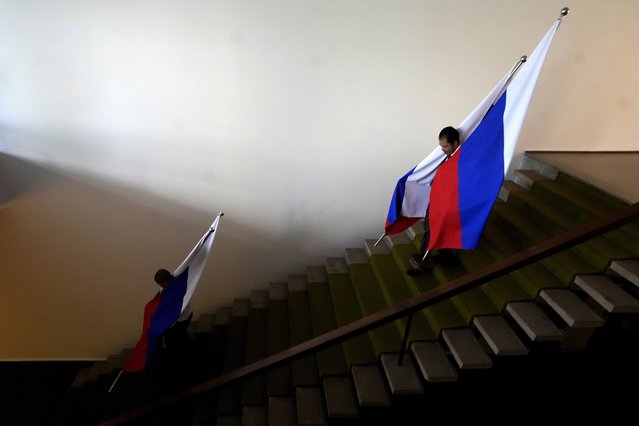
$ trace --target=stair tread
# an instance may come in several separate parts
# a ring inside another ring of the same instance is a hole
[[[296,423],[296,417],[295,398],[291,397],[269,397],[268,406],[268,426],[288,426]]]
[[[413,364],[411,357],[405,355],[402,360],[402,364],[398,365],[399,353],[384,353],[380,358],[385,375],[390,388],[393,395],[408,394],[421,394],[424,390],[420,380]]]
[[[484,316],[479,316],[475,317],[473,323],[489,346],[495,355],[526,355],[528,351],[527,347],[521,341],[515,332],[502,315],[488,315]]]
[[[589,307],[573,292],[567,289],[545,289],[540,292],[540,298],[546,302],[567,324],[570,327],[602,327],[605,321]]]
[[[387,246],[383,239],[375,246],[376,240],[366,239],[365,242],[365,249],[367,256],[371,257],[374,255],[381,255],[390,254],[390,251]]]
[[[449,348],[460,369],[480,369],[491,368],[493,363],[488,354],[484,351],[470,328],[460,328],[458,329],[451,329],[443,330],[442,336]]]
[[[325,282],[309,282],[308,287],[309,306],[314,337],[320,335],[336,328],[337,324],[331,300],[329,285]],[[348,370],[342,348],[342,345],[334,345],[318,352],[316,355],[318,366],[320,376],[335,374],[346,374]]]
[[[381,372],[377,364],[361,366],[353,366],[351,372],[358,401],[360,406],[368,406],[383,407],[390,406],[390,397],[386,389],[385,382]]]
[[[359,413],[357,403],[355,399],[353,386],[351,377],[347,376],[332,376],[323,378],[323,385],[327,414],[329,418],[340,417],[357,417]]]
[[[244,406],[242,410],[242,426],[268,426],[268,411],[266,406]]]
[[[366,252],[363,248],[347,248],[345,251],[345,258],[347,265],[358,264],[369,264],[369,258]]]
[[[430,382],[448,382],[457,381],[458,375],[454,367],[449,360],[440,344],[434,340],[430,342],[416,342],[411,345],[411,350],[422,373],[425,379]]]
[[[639,301],[616,284],[608,277],[604,275],[578,275],[575,279],[575,284],[584,291],[594,300],[607,311],[611,313],[632,313],[639,312]]]
[[[295,393],[297,420],[297,424],[301,426],[320,426],[328,424],[325,413],[321,387],[297,387]]]
[[[513,302],[506,305],[506,310],[528,336],[533,341],[560,341],[564,339],[564,334],[547,316],[534,302]]]
[[[610,269],[624,278],[629,281],[636,286],[639,287],[639,260],[635,259],[631,259],[627,260],[616,260],[611,263]]]

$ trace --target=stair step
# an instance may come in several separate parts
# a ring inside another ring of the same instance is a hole
[[[564,320],[568,326],[577,328],[582,327],[602,327],[605,321],[589,307],[573,292],[567,289],[545,289],[540,292],[540,298],[546,302]]]
[[[268,405],[268,426],[288,426],[296,424],[296,416],[295,399],[292,397],[270,397]]]
[[[215,319],[215,324],[216,326],[225,325],[229,325],[230,323],[232,311],[233,310],[229,307],[220,307],[216,310]]]
[[[270,299],[268,305],[268,312],[266,320],[267,332],[267,340],[266,345],[268,355],[272,355],[290,347],[289,311],[288,306],[288,287],[287,283],[272,283],[270,286]],[[287,396],[291,395],[292,389],[292,382],[291,367],[289,363],[267,371],[267,396]]]
[[[232,317],[247,317],[250,305],[250,299],[235,299],[233,304],[232,313]]]
[[[501,356],[504,355],[514,355],[512,356],[526,355],[528,350],[518,337],[515,332],[502,315],[488,315],[484,316],[475,316],[473,323],[495,355]]]
[[[516,174],[515,182],[523,187],[527,189],[531,188],[535,182],[542,181],[550,179],[538,173],[537,171],[529,169],[520,169],[515,171],[515,176]]]
[[[618,274],[639,288],[639,260],[633,259],[628,260],[616,260],[612,262],[609,268],[614,272]]]
[[[269,293],[267,290],[253,290],[251,292],[250,307],[254,309],[265,309],[268,307]]]
[[[449,360],[440,344],[434,340],[430,342],[416,342],[411,345],[411,350],[422,373],[425,379],[430,382],[450,382],[457,381],[458,375],[454,367]]]
[[[268,426],[268,411],[266,406],[244,406],[242,412],[242,426]]]
[[[379,407],[383,407],[390,406],[390,397],[386,388],[385,382],[381,372],[377,364],[368,365],[353,366],[351,372],[353,379],[358,400],[360,406]]]
[[[379,242],[377,246],[375,246],[376,240],[366,239],[365,242],[365,250],[368,257],[375,255],[381,255],[390,254],[390,251],[387,246],[383,239]]]
[[[323,385],[327,414],[329,418],[342,417],[357,417],[359,413],[357,403],[354,394],[353,384],[350,376],[331,376],[323,378]]]
[[[327,273],[325,265],[313,265],[307,267],[307,283],[327,283]]]
[[[307,292],[307,280],[305,275],[295,274],[290,274],[288,277],[288,292]]]
[[[221,415],[217,417],[217,419],[216,426],[242,426],[242,420],[241,416],[235,416]]]
[[[321,389],[318,387],[297,387],[295,401],[296,399],[297,423],[300,426],[322,426],[327,424],[324,407],[322,393]]]
[[[460,369],[483,369],[492,368],[493,363],[488,354],[484,351],[470,328],[459,328],[457,329],[447,329],[442,331],[442,335]]]
[[[499,192],[498,198],[507,203],[509,197],[511,193],[516,192],[525,191],[526,189],[512,180],[504,180]]]
[[[596,302],[608,312],[613,313],[634,313],[639,312],[639,301],[616,284],[608,277],[604,275],[578,275],[575,279],[575,284],[584,291]]]
[[[269,300],[273,301],[277,300],[278,301],[286,301],[288,297],[288,283],[284,282],[275,282],[269,284]]]
[[[393,395],[408,394],[421,394],[424,390],[412,360],[410,356],[405,355],[402,359],[402,364],[398,366],[399,353],[384,353],[380,358],[385,375]]]
[[[539,307],[535,302],[513,302],[506,305],[506,310],[522,329],[532,341],[538,342],[545,341],[560,341],[564,339],[564,334],[547,316]]]
[[[369,258],[366,252],[363,248],[347,248],[345,251],[345,257],[347,265],[360,264],[369,264]]]

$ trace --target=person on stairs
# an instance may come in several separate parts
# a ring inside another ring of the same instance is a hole
[[[456,257],[455,252],[451,249],[443,249],[439,250],[437,255],[432,254],[427,250],[430,238],[429,215],[429,209],[427,208],[423,222],[424,232],[420,246],[419,253],[414,254],[408,259],[411,266],[406,272],[409,275],[414,276],[421,275],[434,267],[436,261],[440,263],[451,263]],[[447,160],[460,146],[460,138],[458,130],[451,126],[447,126],[440,131],[439,136],[439,145]]]

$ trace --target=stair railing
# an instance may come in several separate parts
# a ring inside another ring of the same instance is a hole
[[[411,317],[415,312],[533,263],[578,244],[639,219],[639,202],[627,207],[600,217],[585,225],[567,231],[557,236],[523,250],[503,259],[454,279],[442,286],[432,289],[343,326],[232,371],[227,372],[200,384],[175,394],[141,406],[123,414],[104,421],[100,425],[116,425],[135,420],[182,402],[186,402],[197,397],[259,374],[276,367],[316,352],[360,334],[371,330],[403,317]],[[405,351],[407,329],[402,344],[401,352]]]

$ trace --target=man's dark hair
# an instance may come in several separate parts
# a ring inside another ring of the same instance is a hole
[[[164,269],[160,269],[155,273],[154,280],[155,282],[159,284],[169,283],[173,280],[173,276],[168,270]]]
[[[449,143],[459,142],[460,138],[460,137],[459,133],[457,129],[451,126],[447,126],[440,131],[439,138],[441,140],[445,140]]]

